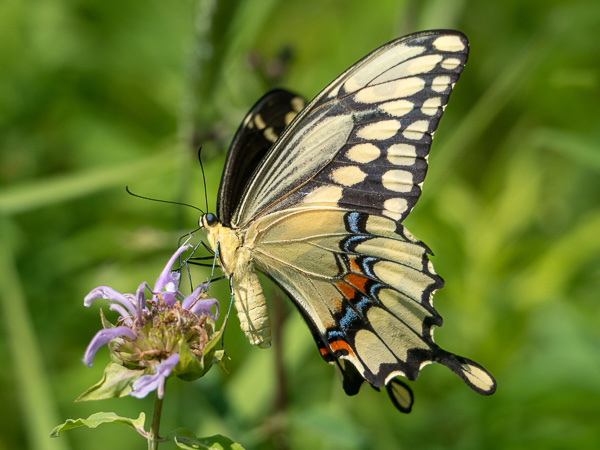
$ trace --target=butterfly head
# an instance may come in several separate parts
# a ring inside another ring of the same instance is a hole
[[[238,251],[242,246],[243,240],[241,236],[233,229],[225,226],[220,222],[215,214],[211,213],[206,213],[201,216],[199,220],[199,227],[205,231],[208,243],[212,249],[216,252],[218,247],[219,263],[227,276],[232,274],[236,265],[241,263],[243,266],[244,260],[240,255]]]
[[[207,229],[212,227],[218,223],[218,220],[216,215],[212,213],[206,213],[201,216],[199,222],[199,227]]]

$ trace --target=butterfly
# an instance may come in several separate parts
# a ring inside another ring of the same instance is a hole
[[[428,156],[432,138],[453,87],[468,60],[468,39],[458,31],[435,30],[412,34],[389,42],[358,61],[320,92],[308,105],[298,95],[279,89],[267,93],[252,108],[237,131],[227,156],[218,193],[217,214],[203,214],[200,222],[225,274],[229,277],[241,326],[251,343],[262,348],[270,345],[270,322],[266,301],[257,270],[269,277],[290,297],[308,324],[322,358],[339,369],[344,390],[349,396],[357,393],[365,381],[378,390],[385,386],[394,405],[401,411],[410,412],[414,400],[411,390],[399,377],[415,380],[424,365],[435,362],[447,366],[478,394],[489,395],[496,390],[496,381],[479,363],[441,349],[433,340],[433,328],[442,326],[442,318],[432,305],[432,295],[445,284],[428,259],[432,251],[401,224],[418,200],[428,166]]]

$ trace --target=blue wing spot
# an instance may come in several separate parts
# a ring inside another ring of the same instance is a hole
[[[349,308],[346,308],[344,316],[339,320],[340,326],[345,330],[351,329],[352,324],[358,320],[358,317],[354,311]]]
[[[373,298],[378,298],[378,291],[383,287],[385,287],[380,283],[375,283],[369,287],[369,295]]]
[[[365,313],[368,308],[372,305],[372,303],[369,298],[362,296],[360,301],[355,305],[361,313]]]
[[[360,215],[358,212],[351,212],[347,214],[346,215],[346,223],[349,230],[353,233],[358,234],[361,232],[359,227],[359,223]]]
[[[341,331],[335,330],[328,330],[327,333],[327,339],[330,340],[334,340],[331,338],[343,338],[345,337],[343,333]]]
[[[369,239],[369,237],[367,236],[358,235],[356,236],[352,236],[346,239],[345,239],[341,242],[342,250],[348,252],[354,252],[356,247],[357,246],[361,243]]]
[[[379,279],[378,278],[374,273],[372,269],[372,265],[378,261],[378,258],[371,257],[367,257],[361,260],[361,265],[365,273],[370,277],[375,279]]]

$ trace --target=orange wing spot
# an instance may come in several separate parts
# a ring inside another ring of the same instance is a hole
[[[356,258],[349,258],[349,267],[352,272],[361,272],[361,269],[359,265],[356,261]]]
[[[345,350],[347,351],[349,355],[354,356],[354,354],[348,343],[342,340],[338,340],[330,343],[329,345],[332,351]]]
[[[331,353],[326,347],[321,347],[323,348],[319,348],[321,355],[323,356],[327,355]]]
[[[348,282],[359,290],[364,293],[366,284],[368,282],[368,278],[365,277],[361,275],[351,273],[351,274],[346,275],[345,279]]]
[[[341,281],[336,284],[341,293],[349,300],[354,300],[356,294],[356,290],[352,287],[346,283],[342,281]]]

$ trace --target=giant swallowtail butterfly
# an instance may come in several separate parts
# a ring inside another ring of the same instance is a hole
[[[239,128],[228,153],[218,194],[217,215],[206,214],[199,220],[213,249],[218,250],[219,263],[231,282],[241,326],[252,344],[262,347],[270,346],[270,323],[264,295],[256,270],[264,273],[287,293],[305,318],[322,357],[340,369],[346,394],[355,395],[365,380],[375,388],[386,386],[393,402],[400,411],[409,412],[414,399],[409,388],[396,377],[416,379],[422,367],[431,362],[444,364],[475,391],[488,396],[497,388],[494,379],[480,364],[442,349],[433,341],[433,328],[442,325],[442,319],[432,305],[432,295],[445,284],[429,260],[430,249],[401,224],[417,203],[428,166],[428,155],[432,138],[451,92],[468,58],[468,41],[461,32],[440,30],[417,33],[389,42],[357,62],[326,87],[306,107],[302,99],[282,89],[267,93],[251,110]]]

